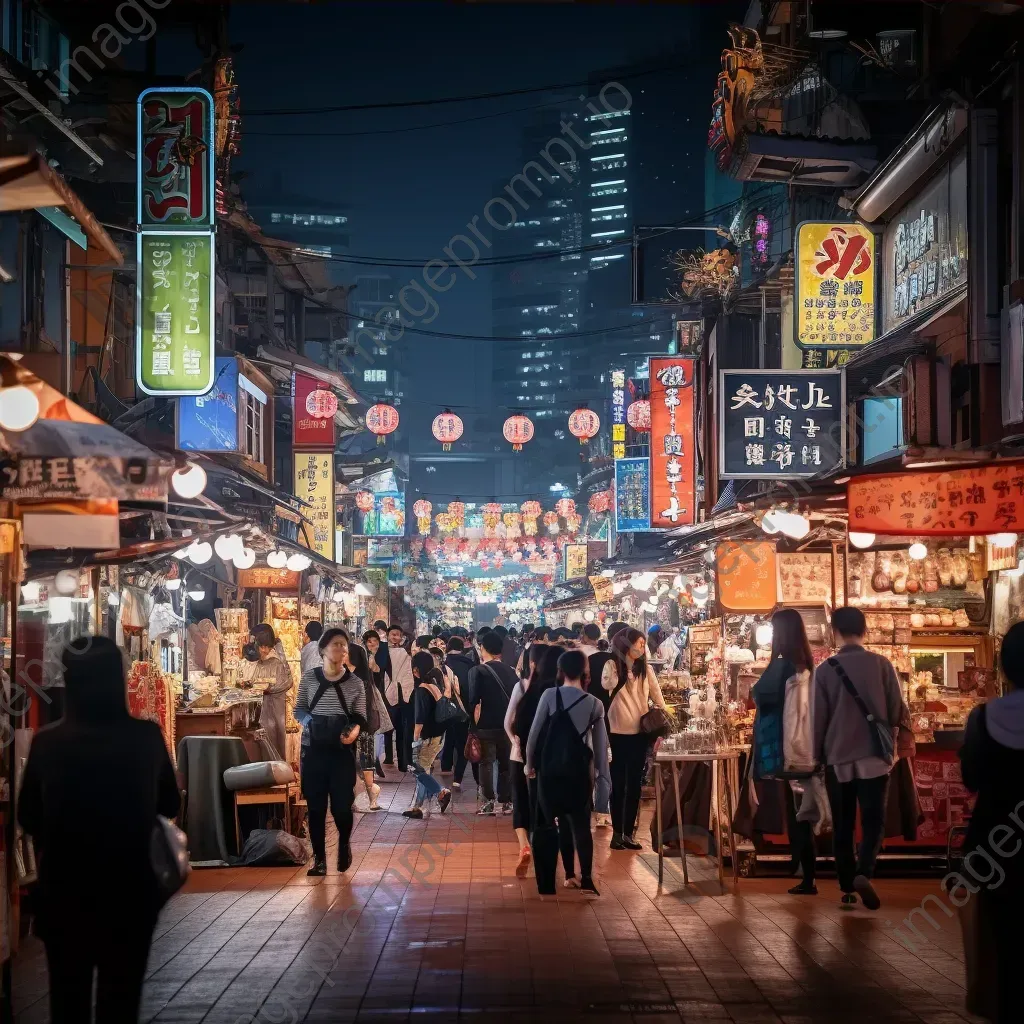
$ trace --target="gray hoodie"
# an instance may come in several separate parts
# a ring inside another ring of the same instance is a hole
[[[1017,689],[1000,698],[989,701],[986,706],[986,725],[991,738],[1005,747],[1015,750],[1024,750],[1024,689]]]

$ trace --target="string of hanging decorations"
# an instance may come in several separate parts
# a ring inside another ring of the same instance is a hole
[[[537,523],[542,523],[547,533],[553,535],[566,534],[571,538],[578,534],[584,526],[584,516],[580,514],[575,501],[569,498],[559,499],[552,509],[545,511],[537,500],[524,501],[517,509],[515,505],[490,502],[483,504],[478,511],[467,514],[466,503],[457,500],[450,502],[434,515],[434,503],[421,497],[412,505],[419,535],[423,537],[430,536],[434,529],[441,535],[452,535],[469,530],[478,532],[482,537],[514,540],[522,536],[529,537],[537,536],[540,531]],[[612,492],[607,490],[591,494],[587,504],[588,520],[603,522],[612,508]],[[372,496],[367,491],[356,494],[356,508],[364,509],[360,502],[364,494],[368,495],[372,506]]]

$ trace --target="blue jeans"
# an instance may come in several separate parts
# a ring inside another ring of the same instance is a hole
[[[442,788],[440,784],[431,774],[432,765],[440,750],[443,740],[443,735],[423,740],[419,747],[414,747],[412,761],[410,766],[417,780],[417,785],[413,803],[413,808],[419,808],[438,794]]]

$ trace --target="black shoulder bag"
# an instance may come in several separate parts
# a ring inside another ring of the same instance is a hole
[[[831,657],[826,661],[836,673],[847,692],[854,701],[866,720],[871,731],[876,754],[887,763],[891,765],[895,762],[895,756],[896,750],[893,729],[888,723],[879,721],[861,697],[843,667],[835,657]]]
[[[349,711],[340,686],[340,680],[332,682],[318,675],[319,685],[309,706],[310,720],[307,726],[310,747],[321,749],[338,749],[342,746],[341,737],[349,728],[350,718]],[[314,715],[313,710],[326,692],[333,685],[344,714]]]

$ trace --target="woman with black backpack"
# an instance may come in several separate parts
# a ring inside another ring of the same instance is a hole
[[[303,727],[301,751],[301,788],[307,803],[309,828],[314,861],[307,874],[311,876],[326,876],[326,818],[328,802],[339,834],[337,869],[344,873],[352,864],[350,841],[353,822],[352,808],[356,775],[354,745],[368,722],[364,681],[349,669],[349,644],[345,630],[334,628],[323,632],[318,645],[324,665],[304,673],[299,685],[293,716]]]
[[[545,690],[540,697],[526,746],[526,775],[537,779],[534,833],[534,843],[538,893],[554,894],[556,855],[558,847],[554,833],[556,819],[561,833],[571,832],[580,864],[580,889],[587,896],[599,896],[592,877],[593,841],[590,830],[590,820],[596,783],[600,799],[608,793],[611,785],[608,756],[608,740],[602,701],[586,692],[587,658],[579,649],[561,652],[556,668],[562,685]],[[562,848],[567,886],[574,880],[571,849],[563,839]]]

